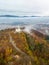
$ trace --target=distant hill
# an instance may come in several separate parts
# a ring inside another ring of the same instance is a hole
[[[0,15],[0,17],[18,17],[20,16],[10,15]]]
[[[11,15],[0,15],[0,17],[41,17],[39,16],[23,16]]]

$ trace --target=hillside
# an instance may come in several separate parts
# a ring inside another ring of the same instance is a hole
[[[1,30],[0,33],[0,65],[49,65],[49,40],[47,40],[48,36],[44,35],[43,34],[39,32],[34,30],[32,31],[32,35],[28,34],[29,33],[23,32],[23,31],[19,33],[15,33],[15,29],[14,28],[12,29]]]

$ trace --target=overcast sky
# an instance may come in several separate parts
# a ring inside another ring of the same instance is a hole
[[[38,15],[45,16],[49,16],[49,0],[0,0],[0,15],[3,14],[7,14],[7,13],[11,14],[22,15]]]

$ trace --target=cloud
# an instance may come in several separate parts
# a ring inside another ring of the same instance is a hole
[[[49,14],[49,0],[0,0],[0,9],[1,9],[5,10],[9,12],[9,11],[13,11],[18,15],[37,15],[48,16]]]

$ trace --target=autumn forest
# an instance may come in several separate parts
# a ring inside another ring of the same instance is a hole
[[[13,28],[14,29],[9,29],[1,30],[0,33],[0,65],[49,65],[49,36],[43,34],[35,30],[31,30],[32,35],[31,35],[27,33],[22,31],[23,32],[17,33],[19,32],[15,33],[14,34],[15,29]]]

